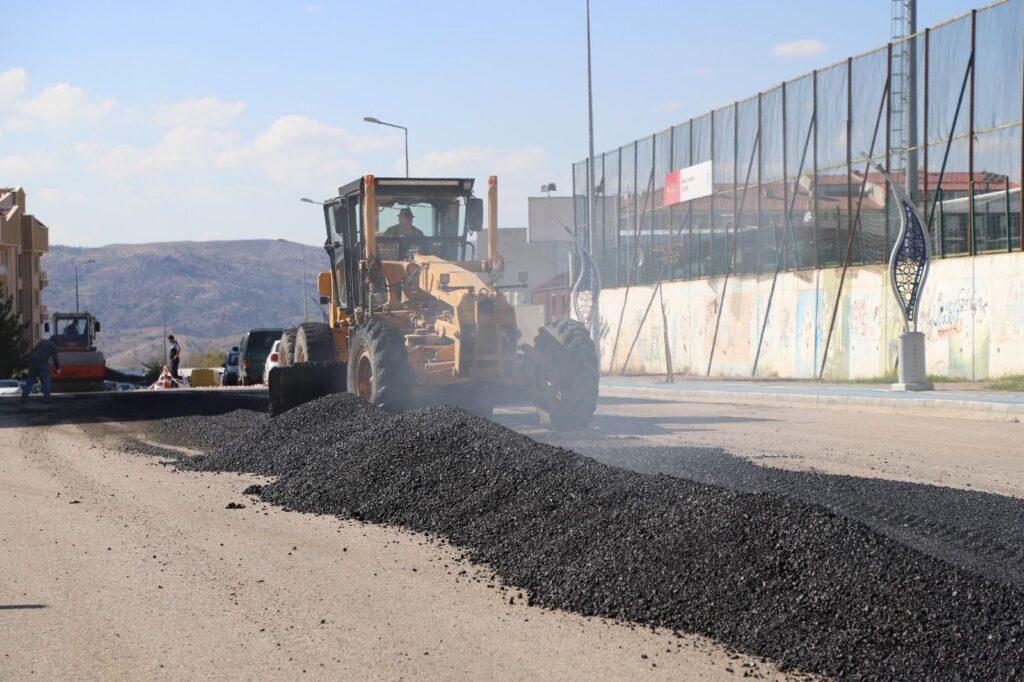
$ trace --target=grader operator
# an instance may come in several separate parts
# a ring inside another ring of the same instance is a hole
[[[487,415],[498,402],[527,398],[536,405],[544,426],[557,429],[583,428],[596,410],[599,362],[587,329],[575,320],[561,320],[546,324],[529,343],[523,343],[513,310],[498,285],[504,264],[497,250],[497,178],[488,180],[487,254],[478,254],[469,236],[483,228],[483,202],[473,195],[473,179],[379,178],[369,175],[339,188],[338,196],[323,203],[330,269],[317,275],[317,286],[323,303],[329,306],[329,323],[304,323],[282,337],[282,367],[270,371],[271,411],[277,413],[323,394],[346,390],[382,407],[398,411],[426,404],[451,403]]]

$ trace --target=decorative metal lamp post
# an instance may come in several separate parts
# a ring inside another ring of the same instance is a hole
[[[916,206],[909,198],[905,190],[896,183],[882,167],[876,164],[877,170],[882,173],[890,187],[900,211],[901,227],[889,260],[889,281],[904,319],[904,332],[899,336],[897,382],[892,385],[893,391],[916,391],[933,390],[933,384],[927,381],[926,369],[925,336],[916,329],[922,291],[927,278],[929,267],[930,246],[927,231]]]

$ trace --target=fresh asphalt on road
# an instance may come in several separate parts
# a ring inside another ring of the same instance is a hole
[[[864,409],[861,405],[819,407],[787,404],[710,402],[681,390],[677,398],[656,383],[652,392],[624,390],[612,381],[603,386],[599,408],[591,430],[557,434],[540,429],[530,407],[500,408],[497,420],[538,440],[566,447],[608,464],[647,473],[677,476],[747,492],[773,493],[819,504],[858,520],[910,546],[996,580],[1024,586],[1024,424],[1004,417],[988,420],[958,418],[937,410],[935,414]],[[639,388],[653,384],[633,381]],[[703,386],[720,382],[691,382]]]
[[[226,391],[59,396],[51,406],[0,402],[0,611],[0,679],[45,678],[217,679],[310,678],[579,679],[731,679],[744,672],[770,679],[784,678],[771,664],[729,650],[712,640],[529,605],[521,591],[501,589],[492,575],[467,561],[459,550],[417,533],[323,515],[296,513],[241,493],[251,483],[267,482],[256,477],[177,470],[158,458],[129,453],[124,443],[146,433],[145,419],[266,408],[265,393]]]
[[[539,440],[566,447],[606,463],[646,473],[680,476],[741,491],[774,493],[816,503],[863,522],[911,546],[997,580],[1024,585],[1024,424],[1009,419],[961,419],[938,411],[935,415],[863,410],[860,404],[842,408],[763,403],[751,404],[706,401],[687,392],[689,386],[726,393],[741,386],[764,391],[812,393],[833,390],[819,385],[691,381],[667,385],[639,379],[605,381],[594,425],[586,431],[553,434],[540,428],[532,408],[522,405],[497,409],[495,420]],[[37,404],[16,414],[9,409],[0,410],[0,423],[40,424],[138,420],[193,414],[216,414],[238,409],[265,410],[265,391],[240,389],[223,391],[146,392],[59,396],[49,409]],[[1003,399],[988,392],[951,392],[986,400]],[[870,388],[850,388],[851,394],[864,395]],[[1021,399],[1009,393],[1004,400]]]
[[[34,592],[76,603],[113,603],[136,591],[116,631],[94,631],[85,611],[60,628],[14,629],[8,635],[54,632],[53,651],[65,651],[37,671],[67,671],[105,651],[145,651],[148,661],[127,656],[90,671],[101,675],[174,664],[208,672],[218,656],[211,648],[193,662],[161,638],[148,642],[134,635],[129,648],[114,644],[124,631],[142,631],[134,617],[155,618],[169,631],[180,626],[172,604],[188,598],[198,614],[222,590],[244,619],[204,624],[188,642],[198,647],[227,623],[234,623],[241,652],[248,646],[274,651],[278,644],[257,627],[267,614],[261,593],[264,578],[274,581],[273,606],[288,613],[287,625],[274,621],[285,650],[275,669],[295,672],[292,653],[302,652],[306,664],[317,660],[320,619],[305,624],[302,611],[317,594],[385,590],[375,572],[362,575],[353,587],[312,583],[298,593],[285,579],[291,555],[281,551],[281,566],[262,576],[250,572],[247,552],[281,538],[316,547],[316,567],[328,566],[341,550],[323,534],[337,534],[352,550],[364,531],[306,526],[303,515],[253,508],[252,520],[269,511],[268,526],[239,526],[222,510],[226,499],[236,499],[240,481],[222,474],[215,483],[193,475],[173,477],[164,469],[74,436],[106,422],[130,432],[134,421],[191,414],[219,414],[238,409],[265,410],[266,395],[258,390],[59,395],[52,406],[0,404],[0,435],[11,434],[4,484],[20,501],[7,516],[26,528],[51,529],[54,562],[38,554],[39,547],[3,532],[9,550],[33,570],[18,572],[7,601],[20,603]],[[540,440],[566,447],[610,464],[643,472],[681,476],[733,489],[787,496],[820,504],[858,520],[909,546],[1000,582],[1024,586],[1024,469],[1020,444],[1024,426],[1007,419],[987,421],[951,417],[786,405],[709,402],[680,392],[679,397],[621,391],[606,385],[593,426],[584,432],[554,433],[541,430],[531,407],[515,406],[498,409],[495,420]],[[462,605],[443,617],[448,637],[468,636],[458,628],[488,621],[493,633],[507,632],[495,624],[510,616],[467,594],[449,585],[431,588],[452,574],[426,570],[433,557],[417,554],[415,542],[396,561],[416,563],[422,582],[391,599],[421,601],[427,588],[443,604]],[[345,661],[355,669],[370,670],[395,651],[408,652],[431,640],[430,612],[386,613],[421,635],[397,643],[384,624],[344,635],[360,642],[382,637],[386,645],[364,658]],[[519,664],[537,636],[564,638],[567,622],[548,630],[516,630],[510,652],[497,637],[479,643],[492,657],[507,654]],[[75,546],[120,553],[124,573],[103,578]],[[696,644],[692,658],[712,661],[707,675],[723,673],[728,660],[711,644]],[[86,490],[91,506],[52,506],[50,499],[61,491]],[[220,579],[215,571],[196,583],[195,566],[215,566],[235,555],[239,566]],[[446,651],[445,665],[479,663],[475,650]],[[398,655],[387,663],[395,674],[423,669]],[[351,615],[332,607],[324,610],[328,623],[349,623]],[[150,543],[154,547],[152,569],[132,563]],[[368,556],[379,556],[379,545],[394,541],[386,534],[363,547]],[[81,651],[60,649],[57,642],[79,637]],[[595,641],[588,626],[571,625],[584,633],[577,646]],[[177,535],[166,531],[167,515],[180,516]],[[657,650],[661,639],[622,645]],[[161,614],[153,614],[146,604],[167,602]],[[606,641],[624,642],[618,632],[598,635]],[[377,602],[366,601],[364,618],[370,618]],[[227,549],[220,549],[214,539],[232,537]],[[87,598],[92,584],[111,586]],[[74,567],[61,563],[69,545]],[[578,672],[584,661],[562,661]],[[106,539],[123,533],[119,548]],[[478,674],[494,673],[485,667],[474,667]],[[184,557],[167,565],[164,556]],[[140,592],[139,570],[147,575]]]

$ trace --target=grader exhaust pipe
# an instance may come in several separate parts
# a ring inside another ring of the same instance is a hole
[[[492,273],[499,269],[498,263],[500,259],[498,252],[498,207],[497,176],[489,176],[488,180],[487,199],[488,203],[487,224],[488,251],[487,256],[490,265],[490,269]]]

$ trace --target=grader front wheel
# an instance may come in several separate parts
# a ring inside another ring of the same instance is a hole
[[[296,331],[294,349],[290,364],[298,364],[306,362],[327,362],[336,360],[336,354],[332,331],[328,324],[307,322],[301,324]]]
[[[278,366],[289,366],[295,364],[295,356],[296,336],[297,332],[294,328],[283,332],[280,342],[280,351],[281,359]]]
[[[376,321],[371,321],[355,328],[351,336],[348,369],[348,391],[371,403],[392,411],[398,412],[411,406],[414,381],[408,362],[403,334],[395,328]]]

